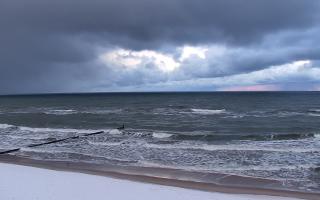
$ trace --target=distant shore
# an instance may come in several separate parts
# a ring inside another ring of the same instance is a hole
[[[181,170],[143,167],[131,167],[94,164],[90,163],[58,161],[51,161],[37,160],[9,155],[0,155],[0,163],[7,163],[34,167],[54,170],[59,171],[64,171],[77,172],[115,178],[120,179],[146,183],[151,183],[161,185],[170,186],[205,191],[226,193],[233,194],[249,194],[275,196],[316,200],[320,200],[320,193],[316,193],[300,191],[293,191],[283,188],[280,182],[274,180],[246,177],[215,173],[209,173],[189,172]]]

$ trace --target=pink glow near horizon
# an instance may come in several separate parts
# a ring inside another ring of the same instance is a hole
[[[281,88],[276,85],[252,85],[248,86],[234,86],[220,89],[222,90],[220,91],[279,91]]]
[[[320,91],[320,85],[316,86],[312,89],[315,91]]]

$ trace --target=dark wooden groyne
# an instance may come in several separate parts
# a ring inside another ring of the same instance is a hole
[[[22,148],[15,148],[17,149],[13,149],[0,152],[0,156],[2,154],[5,154],[15,152],[20,150]]]
[[[74,136],[62,139],[56,140],[51,141],[37,144],[33,144],[26,146],[29,147],[36,147],[45,145],[55,143],[61,142],[71,139],[77,139],[81,137],[91,136],[92,135],[96,135],[104,133],[104,131],[98,131],[100,132],[91,133],[83,135]]]
[[[97,132],[89,133],[81,135],[73,136],[61,139],[54,140],[36,144],[31,144],[24,147],[35,147],[51,144],[61,142],[72,139],[79,139],[80,137],[84,137],[106,133],[103,131],[99,131]],[[21,150],[22,146],[21,148],[17,148],[4,151],[0,152],[0,155],[5,154],[16,152]],[[124,125],[121,125],[123,126],[117,128],[118,130],[122,130],[124,129]]]

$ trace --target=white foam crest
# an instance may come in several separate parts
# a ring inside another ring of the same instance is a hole
[[[145,160],[139,160],[138,163],[140,166],[147,167],[163,168],[168,169],[198,169],[196,168],[186,167],[182,166],[178,166],[176,165],[172,166],[168,164],[163,164],[155,163],[151,161]]]
[[[78,111],[70,109],[55,109],[57,110],[52,110],[44,111],[43,113],[47,114],[60,115],[67,115],[74,114],[78,113]]]
[[[49,115],[62,115],[81,114],[105,114],[118,113],[122,112],[122,109],[103,109],[99,110],[97,109],[87,110],[83,110],[65,109],[52,109],[44,108],[40,109],[35,108],[33,109],[20,110],[12,111],[9,113],[21,114],[40,113],[46,114]]]
[[[23,147],[19,149],[23,152],[34,152],[38,153],[36,152],[41,153],[62,153],[62,151],[57,151],[48,149],[40,148],[33,148],[27,147]]]
[[[304,115],[304,113],[295,112],[285,111],[281,111],[277,113],[276,116],[281,117],[288,117],[293,116]]]
[[[36,132],[52,132],[69,133],[86,133],[94,131],[98,131],[97,130],[81,129],[77,129],[61,128],[35,128],[22,126],[18,126],[19,129],[23,131]]]
[[[233,167],[231,166],[225,166],[221,168],[218,167],[214,168],[214,170],[219,171],[223,171],[228,172],[230,169],[230,173],[233,173],[233,175],[235,171],[252,171],[250,170],[257,171],[277,171],[285,169],[286,170],[306,169],[314,168],[316,166],[309,164],[304,164],[302,165],[284,165],[274,166],[270,165],[264,166],[242,166],[244,167],[237,166]]]
[[[98,142],[88,141],[89,144],[97,146],[117,146],[122,144],[122,142],[112,142],[114,143],[110,142]]]
[[[301,148],[285,148],[279,149],[271,147],[263,147],[253,146],[249,147],[246,145],[234,145],[230,144],[226,145],[215,145],[201,144],[197,144],[181,143],[183,144],[168,145],[164,145],[164,144],[160,145],[156,144],[146,144],[146,147],[150,148],[165,149],[179,149],[186,150],[191,149],[196,150],[217,151],[257,151],[278,152],[289,152],[302,153],[315,152],[319,152],[320,150],[315,148],[307,148],[309,149]]]
[[[67,154],[77,154],[81,155],[86,156],[97,158],[100,158],[114,161],[123,162],[131,162],[133,161],[123,159],[115,158],[103,155],[104,156],[100,155],[87,153],[83,153],[74,151],[64,151],[52,149],[35,148],[27,147],[23,147],[19,149],[22,151],[20,152],[25,152],[46,153],[55,154],[59,153],[62,154],[66,153]],[[52,160],[65,160],[63,159],[49,159]],[[85,159],[84,161],[81,162],[85,162]]]
[[[257,147],[253,146],[251,147],[239,145],[240,146],[234,145],[203,145],[199,146],[194,146],[193,148],[197,149],[201,149],[211,151],[223,150],[238,151],[258,151],[277,152],[290,152],[301,153],[316,152],[320,151],[318,149],[314,149],[294,148],[286,148],[280,149],[269,147]]]
[[[15,127],[14,125],[4,124],[0,124],[0,129],[5,129]]]
[[[13,139],[27,139],[36,140],[47,139],[51,136],[48,134],[42,134],[40,135],[36,135],[38,136],[32,135],[9,135],[7,136]]]
[[[42,128],[34,127],[18,126],[7,124],[0,124],[0,129],[15,128],[17,128],[17,130],[28,132],[40,132],[45,133],[43,132],[56,133],[89,133],[94,132],[101,131],[101,129],[81,129],[63,128]],[[104,129],[103,131],[108,132],[115,130],[115,132],[114,133],[118,131],[117,129]]]
[[[226,110],[224,109],[213,110],[207,109],[191,109],[192,113],[204,115],[210,115],[221,114],[226,113]]]
[[[160,138],[158,139],[168,138],[172,136],[172,134],[160,132],[155,132],[151,135],[155,138]]]
[[[141,137],[149,135],[148,133],[142,132],[135,132],[133,135],[137,137]]]
[[[118,135],[123,133],[119,130],[117,129],[111,129],[113,130],[109,130],[108,133],[112,135]]]

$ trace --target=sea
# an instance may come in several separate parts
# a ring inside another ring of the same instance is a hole
[[[215,172],[279,180],[285,187],[308,191],[320,191],[320,92],[314,92],[166,92],[160,93],[110,93],[27,95],[0,96],[0,151],[18,148],[22,150],[11,154],[34,159],[68,161],[131,166],[155,167],[204,172]],[[77,138],[36,147],[28,147],[29,145],[66,138],[73,136],[81,136]],[[89,136],[83,135],[103,130],[105,133]]]

